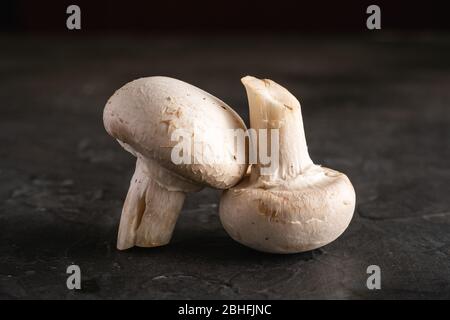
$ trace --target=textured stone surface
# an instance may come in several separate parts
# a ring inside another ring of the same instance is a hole
[[[99,37],[23,38],[1,36],[0,60],[0,298],[263,298],[450,298],[450,44],[450,37],[423,34],[403,35],[378,33],[374,36],[344,37],[295,36],[285,37],[145,37],[137,38]],[[101,115],[104,104],[115,89],[135,78],[151,75],[169,75],[194,84],[224,99],[247,119],[248,115],[245,92],[238,79],[245,74],[271,78],[289,88],[301,101],[311,157],[316,162],[346,173],[353,183],[357,194],[357,211],[349,228],[341,238],[324,248],[301,254],[285,256],[257,253],[232,241],[221,228],[217,213],[218,191],[207,189],[188,196],[171,245],[162,248],[116,251],[115,242],[121,208],[134,167],[134,159],[104,132]],[[82,290],[75,292],[66,289],[66,266],[77,263],[82,269]],[[382,272],[382,290],[372,292],[366,288],[366,267],[372,264],[380,265]]]

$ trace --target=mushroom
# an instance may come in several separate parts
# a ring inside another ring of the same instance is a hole
[[[251,166],[251,172],[238,185],[223,192],[219,209],[221,222],[226,230],[233,239],[256,250],[273,253],[294,253],[306,251],[321,247],[333,241],[342,234],[351,221],[355,206],[355,192],[351,183],[345,174],[313,164],[308,153],[304,130],[300,103],[288,90],[271,80],[262,80],[249,76],[241,79],[247,91],[250,113],[250,127],[257,130],[264,129],[268,131],[278,130],[279,141],[270,141],[278,147],[278,164],[271,170],[259,160]],[[257,141],[258,149],[261,139],[258,135]]]
[[[109,99],[104,109],[103,118],[106,131],[120,143],[122,147],[137,158],[135,170],[122,211],[116,247],[121,250],[135,246],[148,247],[162,246],[169,242],[187,192],[199,191],[205,186],[221,189],[229,188],[237,183],[244,175],[248,165],[237,158],[235,145],[229,140],[219,140],[219,133],[227,130],[237,129],[246,130],[245,124],[236,112],[221,100],[194,86],[172,78],[157,76],[135,80],[123,86]],[[188,156],[191,162],[174,162],[174,151],[182,157]],[[183,141],[190,137],[202,145],[197,149],[193,142]],[[187,148],[178,150],[180,143],[188,142]],[[185,135],[176,134],[181,132]]]

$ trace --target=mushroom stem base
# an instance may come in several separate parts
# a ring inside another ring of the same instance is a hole
[[[170,191],[160,185],[152,179],[141,160],[137,159],[136,169],[131,181],[129,190],[123,207],[118,234],[117,247],[121,251],[135,246],[146,247],[152,247],[163,246],[170,242],[171,237],[185,198],[185,193],[180,191]]]

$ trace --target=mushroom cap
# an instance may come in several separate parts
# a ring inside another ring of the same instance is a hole
[[[220,205],[220,218],[225,229],[233,239],[256,250],[273,253],[295,253],[311,250],[325,245],[333,241],[343,233],[351,221],[355,206],[355,192],[351,183],[345,174],[327,168],[316,166],[316,167],[293,181],[264,189],[257,183],[250,181],[250,176],[246,177],[241,183],[223,193]]]
[[[170,188],[171,181],[180,180],[197,185],[206,185],[221,189],[229,188],[237,183],[245,173],[248,165],[244,163],[239,163],[233,140],[222,140],[221,134],[230,129],[239,129],[246,130],[245,124],[236,112],[224,102],[201,89],[179,80],[167,77],[155,76],[135,80],[118,89],[108,101],[104,109],[103,117],[104,125],[108,133],[119,141],[126,150],[138,157],[142,158],[160,183]],[[199,141],[201,148],[193,150],[191,163],[174,164],[171,157],[172,150],[183,138],[171,136],[177,132],[182,132],[184,137],[192,137],[192,146]],[[155,171],[155,167],[161,168]],[[170,175],[163,174],[159,170]]]

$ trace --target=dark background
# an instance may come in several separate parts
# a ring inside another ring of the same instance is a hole
[[[66,1],[1,1],[0,34],[0,299],[131,299],[135,298],[164,299],[450,299],[450,21],[444,2],[376,1],[381,7],[382,30],[367,31],[365,9],[369,3],[353,1],[220,1],[128,1],[73,1],[82,8],[82,31],[66,30]],[[294,255],[269,255],[250,250],[233,241],[222,228],[218,216],[219,191],[207,188],[187,197],[170,245],[151,249],[135,248],[120,253],[114,248],[122,206],[136,161],[105,133],[102,121],[103,106],[114,91],[135,78],[162,74],[189,82],[223,99],[248,122],[247,98],[239,79],[247,74],[273,79],[288,88],[301,101],[308,146],[313,162],[347,173],[356,190],[357,204],[351,225],[339,239],[321,249]],[[66,268],[75,263],[82,269],[82,291],[71,291],[66,288]],[[380,266],[382,290],[367,290],[367,267],[373,264]]]
[[[0,27],[4,30],[29,33],[56,32],[66,32],[65,23],[66,16],[60,14],[71,4],[78,4],[82,10],[82,33],[105,32],[115,33],[120,32],[140,33],[157,32],[199,32],[203,33],[252,31],[256,33],[269,31],[276,32],[364,32],[366,15],[362,14],[370,4],[376,4],[382,7],[383,29],[408,30],[450,29],[446,1],[358,1],[354,0],[340,1],[298,1],[293,0],[263,1],[240,1],[236,0],[220,1],[197,0],[185,1],[150,1],[138,0],[116,1],[90,1],[86,0],[72,1],[40,1],[8,0],[2,2]]]

